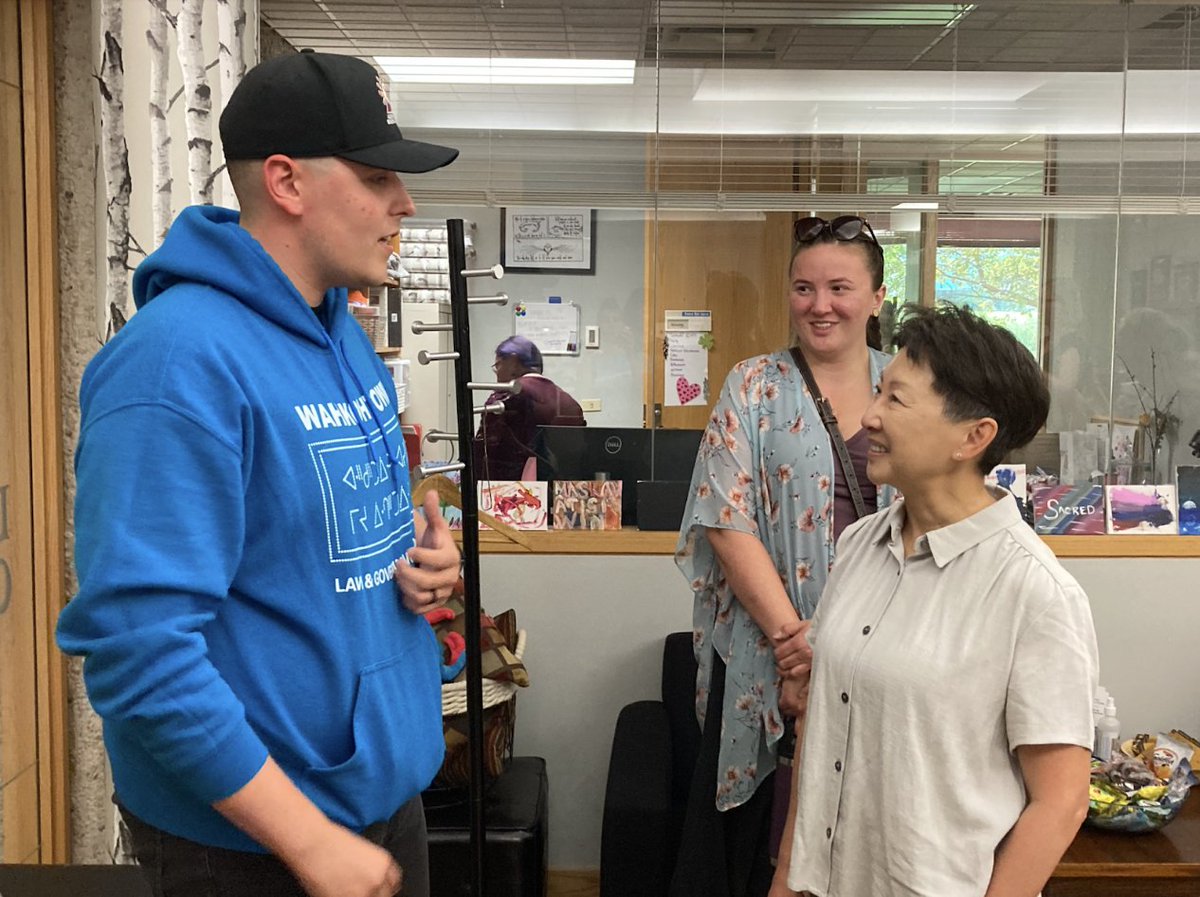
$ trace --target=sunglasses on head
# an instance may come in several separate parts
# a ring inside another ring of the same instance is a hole
[[[869,223],[864,218],[857,216],[842,216],[829,220],[818,217],[807,217],[797,220],[794,225],[795,242],[803,244],[817,240],[826,232],[835,240],[841,242],[851,242],[864,237],[877,247],[881,247]]]

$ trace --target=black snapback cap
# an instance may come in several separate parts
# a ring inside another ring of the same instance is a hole
[[[277,153],[299,158],[334,156],[378,168],[407,173],[427,172],[449,164],[460,154],[457,149],[405,139],[395,123],[383,80],[371,64],[352,56],[305,51],[273,58],[251,68],[236,87],[220,117],[219,128],[226,160],[261,159]]]

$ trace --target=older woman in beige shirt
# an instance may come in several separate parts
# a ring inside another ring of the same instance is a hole
[[[870,439],[868,474],[874,482],[895,485],[905,498],[848,528],[839,543],[838,559],[809,633],[815,654],[798,780],[798,812],[793,811],[771,894],[805,891],[820,897],[935,895],[939,897],[1035,897],[1071,841],[1086,812],[1092,726],[1090,703],[1097,676],[1097,648],[1087,596],[1022,519],[1012,496],[984,485],[984,475],[1010,450],[1028,442],[1047,417],[1048,395],[1036,361],[1011,335],[958,308],[915,309],[897,331],[898,356],[884,372],[876,398],[862,419]]]

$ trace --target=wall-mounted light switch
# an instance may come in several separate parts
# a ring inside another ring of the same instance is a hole
[[[583,399],[579,401],[582,412],[598,412],[602,410],[602,399]]]
[[[600,348],[600,329],[598,325],[585,325],[585,337],[584,344],[585,348]]]

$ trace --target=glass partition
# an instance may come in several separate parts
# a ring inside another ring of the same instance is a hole
[[[1176,465],[1193,462],[1189,441],[1200,425],[1200,387],[1194,374],[1200,326],[1200,209],[1194,133],[1200,132],[1200,81],[1194,71],[1197,10],[1179,4],[1106,2],[840,3],[632,0],[560,8],[549,18],[536,0],[479,1],[409,17],[403,41],[390,34],[358,52],[415,57],[471,57],[490,66],[474,83],[391,76],[392,101],[407,133],[463,148],[454,167],[411,179],[422,217],[463,217],[475,222],[477,258],[490,264],[501,258],[501,223],[512,210],[595,210],[593,274],[528,263],[505,277],[504,290],[520,303],[575,302],[592,345],[546,358],[545,373],[585,405],[589,426],[698,429],[734,361],[788,344],[786,285],[792,221],[806,214],[861,214],[870,219],[885,249],[888,293],[894,303],[964,302],[1012,330],[1047,370],[1054,400],[1047,429],[1063,446],[1037,455],[1064,477],[1171,483]],[[515,331],[514,311],[482,307],[471,321],[475,371],[486,371],[499,340]],[[691,472],[676,459],[647,478],[679,481]],[[582,60],[609,60],[621,66],[583,74],[566,68]],[[510,64],[530,57],[544,61],[513,75]]]

